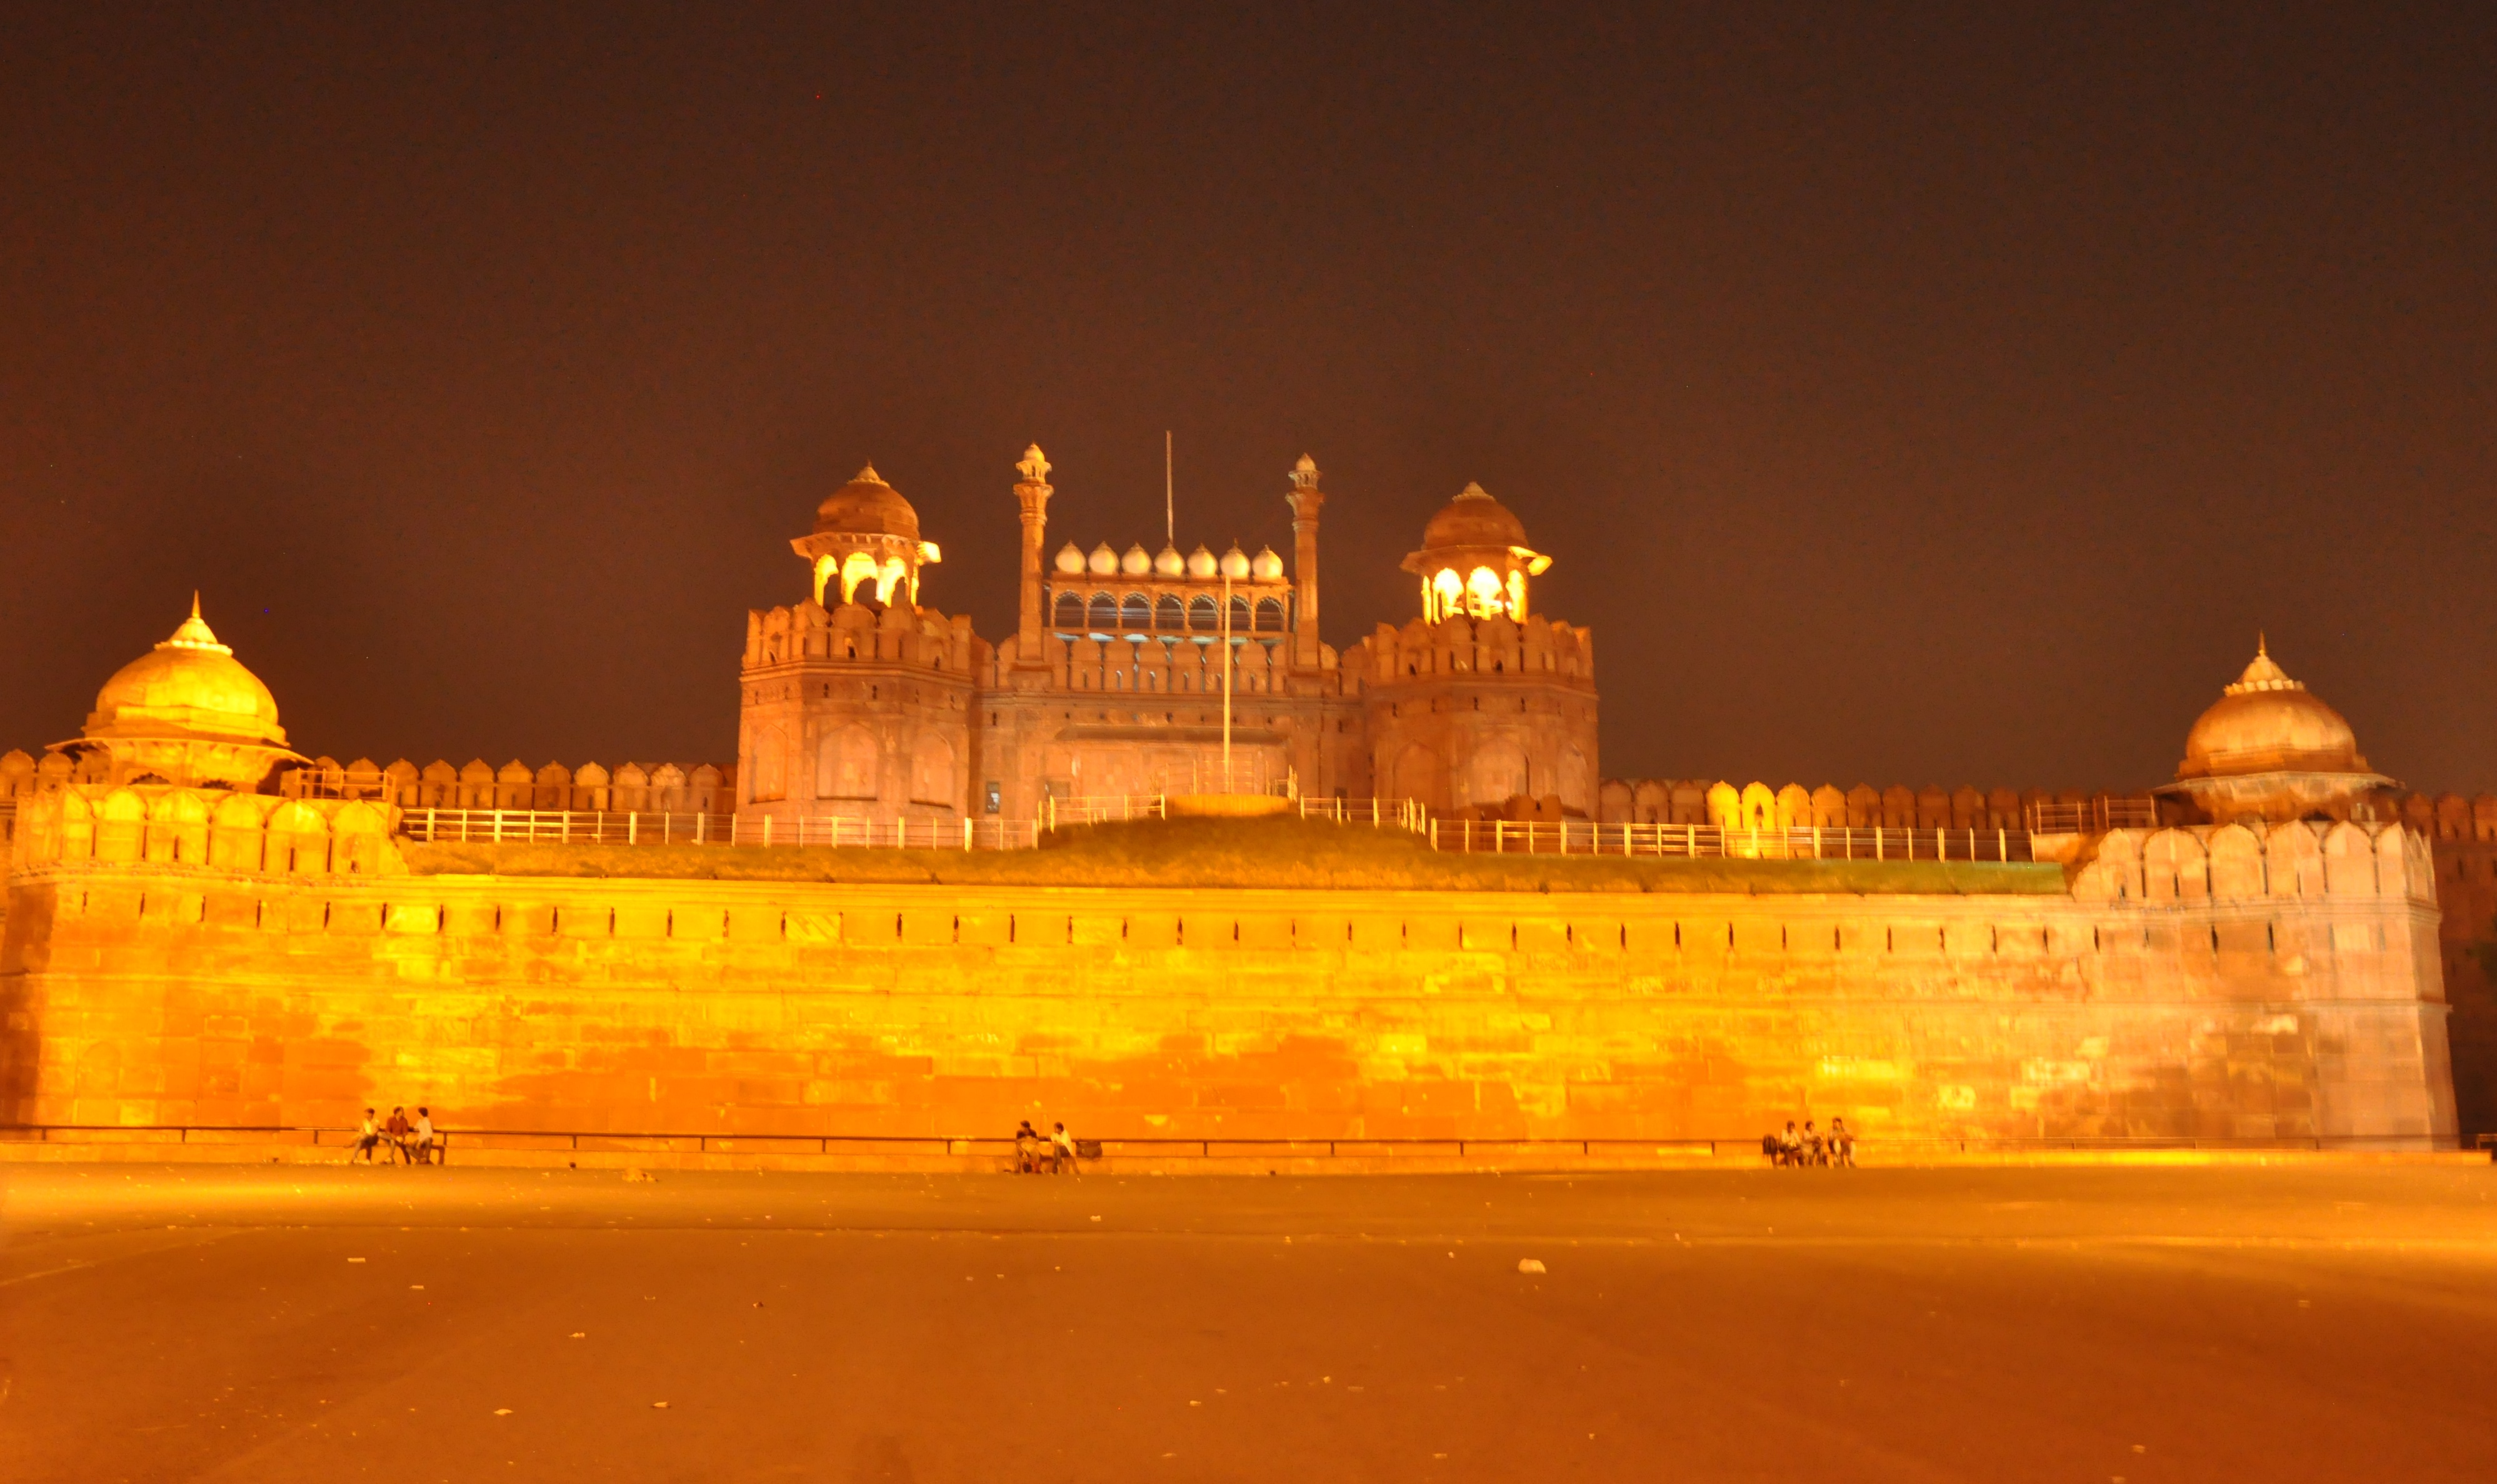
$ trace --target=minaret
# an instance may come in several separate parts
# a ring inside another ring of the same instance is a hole
[[[1320,511],[1326,497],[1318,487],[1319,473],[1311,456],[1303,454],[1289,476],[1293,487],[1286,499],[1293,512],[1295,546],[1293,572],[1297,587],[1292,664],[1296,670],[1316,670],[1320,663],[1319,602],[1317,560],[1317,534]]]
[[[1048,662],[1043,647],[1043,547],[1047,502],[1054,489],[1045,481],[1051,466],[1036,443],[1029,446],[1017,465],[1021,477],[1015,488],[1020,507],[1023,537],[1019,625],[1015,667],[1020,670],[1046,669]]]

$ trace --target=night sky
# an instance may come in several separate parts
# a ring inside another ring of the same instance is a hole
[[[6,6],[0,31],[0,749],[73,737],[105,677],[170,632],[199,586],[211,623],[274,690],[296,746],[347,759],[730,760],[745,609],[800,600],[812,505],[871,458],[945,549],[922,597],[1000,639],[1015,618],[1014,458],[1036,439],[1056,463],[1050,542],[1160,545],[1162,431],[1176,434],[1180,544],[1289,546],[1284,471],[1306,450],[1325,471],[1325,638],[1340,647],[1416,608],[1401,560],[1439,503],[1478,479],[1556,559],[1536,606],[1596,630],[1606,774],[2134,789],[2170,776],[2187,728],[2269,630],[2276,657],[2351,717],[2376,767],[2419,788],[2496,789],[2497,8],[1838,7],[996,7],[895,9]]]

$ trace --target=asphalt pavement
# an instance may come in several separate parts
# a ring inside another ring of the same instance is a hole
[[[2497,1475],[2497,1168],[1741,1171],[1622,1175],[1283,1179],[553,1173],[451,1170],[0,1165],[0,1479],[39,1481],[932,1480],[1961,1480],[2464,1479]]]

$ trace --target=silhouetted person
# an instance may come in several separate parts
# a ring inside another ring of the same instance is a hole
[[[1015,1137],[1016,1161],[1015,1174],[1038,1173],[1043,1140],[1027,1120],[1020,1122]]]
[[[384,1126],[384,1132],[395,1152],[395,1157],[405,1161],[411,1157],[409,1140],[413,1130],[405,1116],[403,1107],[395,1107]]]

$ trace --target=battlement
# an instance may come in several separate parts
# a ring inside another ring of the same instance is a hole
[[[1411,678],[1466,675],[1546,676],[1593,681],[1595,662],[1592,630],[1533,615],[1519,622],[1503,616],[1476,618],[1458,614],[1434,622],[1415,617],[1401,628],[1383,623],[1349,651],[1345,665],[1369,683],[1381,684]]]
[[[1221,646],[1180,641],[1078,638],[1071,641],[1053,634],[1044,636],[1040,645],[1056,689],[1086,692],[1117,692],[1218,697],[1221,691]],[[1285,691],[1291,657],[1280,645],[1246,640],[1233,643],[1232,687],[1235,697]],[[978,677],[983,687],[1004,688],[1019,654],[1019,637],[1010,637],[999,645]],[[1357,681],[1340,667],[1335,649],[1321,646],[1317,694],[1357,694]]]
[[[988,646],[974,635],[968,616],[948,616],[935,609],[898,604],[877,608],[847,601],[828,609],[812,600],[790,606],[749,611],[743,670],[752,672],[785,664],[818,661],[898,664],[966,676],[987,659]]]
[[[370,875],[405,873],[405,863],[391,839],[399,817],[396,807],[356,800],[309,800],[173,786],[71,784],[21,803],[12,869],[33,870],[65,862],[150,863],[257,875]]]

